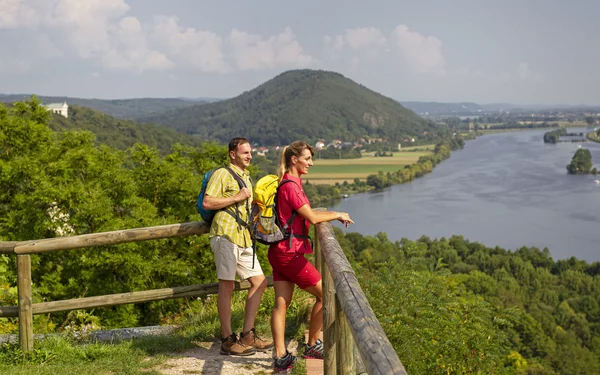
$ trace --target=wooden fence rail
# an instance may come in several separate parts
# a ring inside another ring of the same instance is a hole
[[[315,262],[323,277],[324,341],[325,345],[324,374],[350,374],[357,373],[406,375],[405,370],[372,310],[360,285],[336,238],[330,223],[322,223],[315,226]],[[20,347],[25,351],[33,351],[33,315],[57,312],[186,297],[195,297],[218,293],[218,283],[184,286],[39,303],[33,303],[32,295],[30,254],[38,254],[56,251],[94,247],[149,240],[206,234],[210,228],[203,222],[185,223],[56,238],[26,241],[0,241],[0,254],[17,255],[17,272],[18,306],[0,306],[0,318],[18,317]],[[251,287],[248,281],[236,283],[235,290],[246,290]],[[268,276],[268,285],[273,286],[272,278]]]

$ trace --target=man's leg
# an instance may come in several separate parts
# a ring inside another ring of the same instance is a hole
[[[248,292],[245,308],[245,316],[244,321],[243,332],[249,332],[255,325],[255,320],[261,300],[263,294],[267,286],[267,282],[265,277],[263,274],[247,278],[251,285],[251,287]]]
[[[234,281],[228,280],[219,280],[218,298],[217,301],[218,312],[221,328],[221,334],[223,338],[228,337],[232,335],[231,320],[231,303],[232,295],[234,288]]]
[[[210,238],[211,247],[215,256],[215,260],[217,268],[217,276],[219,279],[219,289],[218,293],[217,304],[222,336],[221,354],[228,355],[251,355],[255,353],[255,348],[240,344],[237,336],[233,334],[231,326],[231,302],[237,265],[237,247],[225,238],[217,236]]]
[[[238,274],[241,279],[245,279],[249,281],[251,285],[246,300],[244,322],[242,332],[240,335],[240,342],[245,345],[251,346],[260,351],[268,351],[272,349],[273,345],[272,341],[265,341],[257,335],[255,328],[255,320],[260,304],[262,296],[267,286],[267,282],[259,262],[255,257],[254,250],[250,247],[242,250],[238,259]]]

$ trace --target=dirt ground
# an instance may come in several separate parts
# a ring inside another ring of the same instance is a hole
[[[220,355],[220,342],[214,342],[208,342],[198,343],[197,347],[182,353],[174,353],[172,358],[168,360],[155,370],[161,374],[168,375],[198,374],[209,375],[259,375],[272,374],[272,351],[264,353],[258,352],[251,356],[241,357]],[[295,353],[297,349],[298,343],[294,341],[288,343],[287,347],[290,352]]]

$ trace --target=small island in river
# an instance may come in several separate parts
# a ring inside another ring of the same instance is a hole
[[[587,149],[579,148],[575,153],[570,163],[566,167],[569,174],[597,174],[597,171],[595,167],[593,167],[592,159],[590,151]]]

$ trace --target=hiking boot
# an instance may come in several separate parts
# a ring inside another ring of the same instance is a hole
[[[274,345],[272,341],[265,341],[261,339],[261,338],[257,336],[255,328],[252,328],[251,330],[245,333],[240,334],[239,342],[244,345],[248,346],[253,347],[258,351],[265,352],[273,348]]]
[[[275,357],[274,360],[274,371],[275,373],[287,371],[289,369],[293,367],[296,361],[296,356],[291,355],[287,350],[286,353],[283,357],[279,358]]]
[[[307,344],[305,344],[303,357],[306,358],[319,359],[323,359],[323,354],[324,350],[323,343],[320,339],[317,339],[314,345],[310,346]]]
[[[221,347],[220,354],[225,355],[244,356],[251,355],[255,354],[256,350],[252,347],[240,343],[235,333],[232,333],[232,335],[221,339],[222,344]]]

